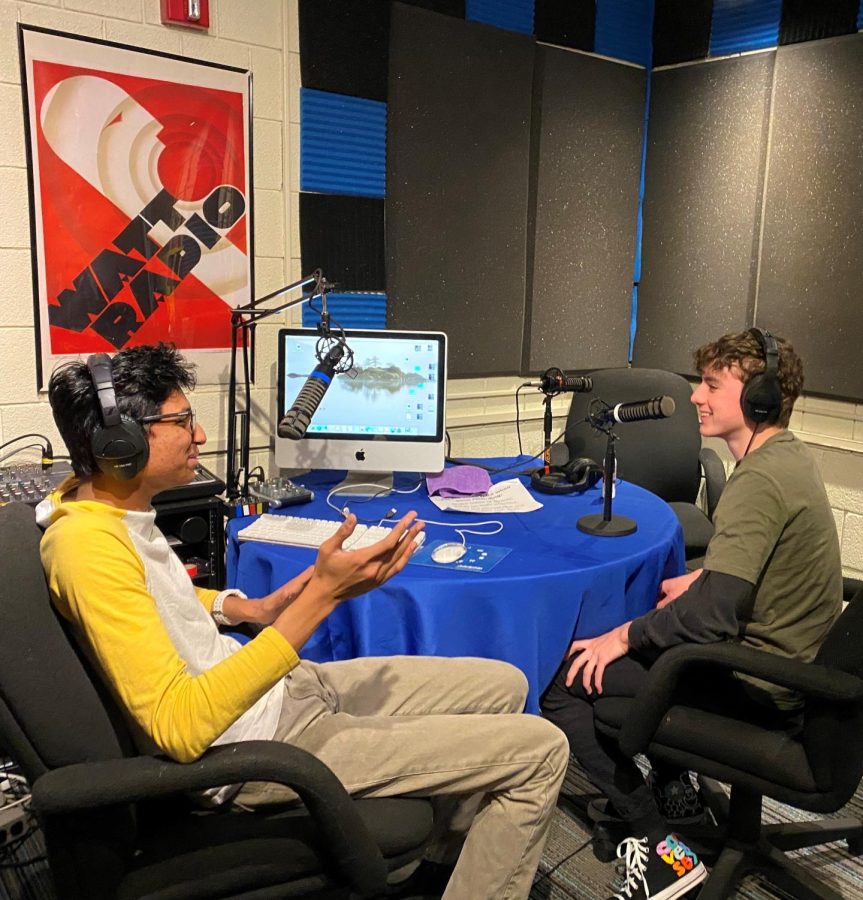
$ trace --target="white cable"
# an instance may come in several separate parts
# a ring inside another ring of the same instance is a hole
[[[425,483],[422,477],[418,484],[409,490],[399,490],[395,488],[382,488],[380,484],[376,483],[357,483],[343,486],[339,485],[330,490],[326,498],[326,504],[341,515],[345,515],[344,510],[330,501],[332,497],[341,493],[352,492],[358,487],[368,487],[376,489],[377,492],[369,496],[360,495],[353,498],[353,502],[358,503],[363,503],[391,493],[400,494],[410,494],[416,492]]]

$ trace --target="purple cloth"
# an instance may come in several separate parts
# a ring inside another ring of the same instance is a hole
[[[488,471],[477,466],[469,465],[460,465],[447,468],[441,474],[427,475],[426,483],[429,496],[438,495],[444,498],[478,495],[487,493],[492,483]]]

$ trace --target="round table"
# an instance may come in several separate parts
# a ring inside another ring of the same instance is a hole
[[[320,662],[358,657],[396,654],[491,657],[508,661],[524,671],[530,686],[527,710],[537,712],[541,693],[551,680],[573,637],[598,635],[654,607],[660,580],[684,572],[683,534],[676,516],[664,501],[633,484],[618,482],[612,511],[636,520],[637,532],[625,537],[598,537],[579,532],[575,523],[584,514],[602,512],[601,484],[582,494],[556,495],[534,494],[544,507],[534,512],[476,515],[441,511],[429,500],[424,487],[410,495],[395,494],[361,503],[339,496],[339,506],[347,502],[362,520],[379,518],[395,505],[399,515],[415,508],[424,519],[459,522],[498,518],[505,526],[496,536],[467,536],[470,546],[510,548],[510,552],[491,571],[482,573],[411,563],[385,586],[337,607],[301,650],[302,657]],[[237,540],[237,532],[252,520],[243,517],[228,523],[228,584],[253,597],[267,594],[313,561],[316,550]],[[304,517],[335,519],[339,516],[324,503],[327,491],[340,480],[335,472],[315,473],[296,479],[316,492],[314,502],[279,511]],[[451,527],[428,524],[427,541],[459,539]],[[396,477],[397,490],[416,485],[416,475]],[[513,476],[507,473],[493,476],[494,482]]]

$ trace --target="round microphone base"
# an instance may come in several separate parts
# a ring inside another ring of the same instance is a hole
[[[637,529],[636,521],[624,516],[612,515],[610,520],[605,520],[602,514],[592,514],[581,517],[577,522],[577,526],[580,531],[597,536],[617,537],[629,535],[635,533]]]

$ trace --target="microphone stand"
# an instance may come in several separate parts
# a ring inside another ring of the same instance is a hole
[[[236,408],[237,378],[237,349],[240,332],[248,331],[253,336],[256,323],[321,295],[322,301],[321,322],[318,327],[322,334],[329,333],[329,315],[326,308],[326,294],[333,286],[326,281],[320,269],[316,269],[313,273],[247,304],[231,309],[231,352],[228,391],[227,445],[227,474],[226,495],[229,501],[248,497],[251,393],[249,365],[248,343],[243,341],[243,357],[244,365],[243,382],[244,410],[239,414]],[[272,308],[262,309],[257,305],[312,283],[316,286],[312,292],[286,302]],[[240,464],[236,465],[237,445],[236,420],[239,415],[243,417],[242,429],[239,444]]]
[[[585,533],[597,536],[617,537],[632,534],[638,529],[635,521],[627,517],[612,515],[612,498],[616,468],[615,443],[618,439],[611,426],[603,427],[591,416],[588,420],[593,427],[607,435],[607,441],[604,462],[603,501],[603,513],[583,516],[577,522],[577,528]]]

